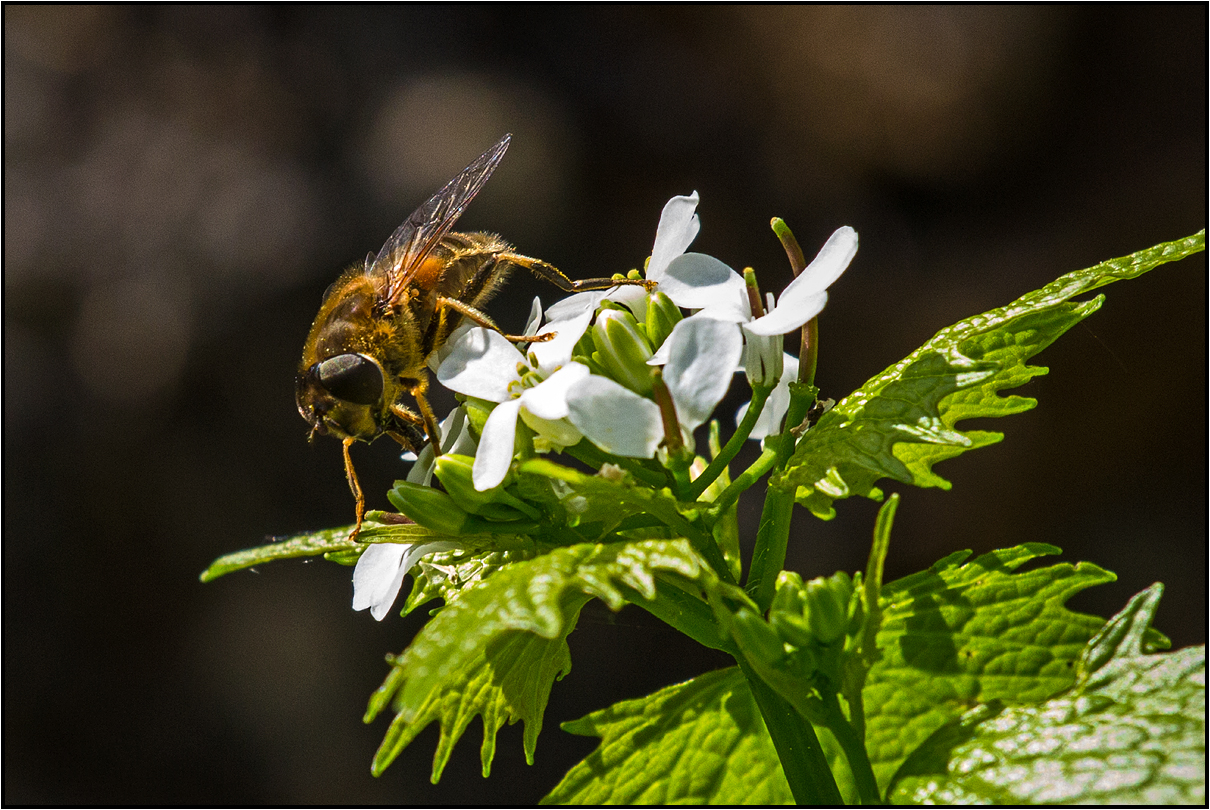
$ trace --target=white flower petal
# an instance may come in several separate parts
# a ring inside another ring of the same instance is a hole
[[[586,312],[592,313],[610,291],[604,290],[592,291],[574,294],[551,305],[546,312],[547,319],[552,322],[562,320],[567,320],[578,316]]]
[[[827,290],[845,271],[858,250],[858,236],[855,230],[845,225],[833,233],[811,263],[786,288],[780,298],[799,296],[805,298]]]
[[[470,331],[457,343],[438,369],[437,378],[444,386],[456,392],[496,402],[502,402],[510,397],[509,385],[519,379],[516,368],[517,363],[524,362],[524,357],[504,336],[492,330],[479,327]]]
[[[354,590],[353,609],[358,611],[370,608],[375,619],[381,621],[396,599],[405,574],[402,568],[403,559],[410,546],[406,544],[380,543],[371,545],[363,552],[356,565],[353,577]]]
[[[708,318],[690,318],[680,323],[667,341],[673,345],[663,374],[675,404],[678,420],[685,429],[691,431],[706,421],[726,392],[742,353],[742,335],[737,325]]]
[[[536,296],[533,301],[525,328],[522,334],[526,336],[532,336],[536,334],[542,319],[542,308],[540,298]]]
[[[624,457],[652,458],[663,437],[663,424],[658,406],[610,379],[592,374],[568,392],[567,400],[571,422],[596,445],[607,452]]]
[[[573,348],[588,327],[593,312],[589,310],[571,318],[557,321],[552,321],[542,328],[539,334],[555,333],[555,337],[545,342],[530,344],[527,352],[533,355],[542,374],[549,374],[570,361]]]
[[[821,292],[804,299],[794,299],[785,295],[775,308],[764,316],[744,325],[744,329],[754,335],[763,336],[786,334],[802,326],[821,312],[827,300],[827,292]]]
[[[478,328],[474,323],[464,320],[451,334],[445,344],[432,353],[426,362],[429,369],[435,374],[443,361],[447,358],[454,348],[471,329]]]
[[[659,280],[660,288],[678,306],[690,309],[698,309],[747,297],[743,277],[714,257],[698,253],[686,253],[673,259]]]
[[[483,429],[472,470],[472,480],[477,491],[485,491],[500,484],[507,473],[514,453],[516,424],[518,414],[522,403],[520,399],[511,399],[500,404],[491,412]]]
[[[419,559],[431,553],[459,547],[458,543],[450,541],[438,541],[428,543],[408,544],[380,543],[369,546],[359,559],[354,572],[354,590],[353,609],[359,611],[370,607],[372,616],[379,622],[384,618],[396,600],[405,576]]]
[[[646,274],[648,279],[659,282],[663,281],[663,274],[671,261],[685,252],[696,236],[700,228],[700,221],[695,211],[699,201],[698,193],[694,191],[690,196],[676,196],[670,199],[663,208]]]
[[[571,362],[565,365],[543,382],[532,388],[525,390],[520,399],[527,411],[540,419],[549,420],[559,420],[567,417],[569,413],[566,398],[569,390],[589,376],[590,372],[588,367],[580,363]]]

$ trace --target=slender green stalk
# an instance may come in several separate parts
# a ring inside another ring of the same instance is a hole
[[[783,567],[794,500],[794,492],[771,488],[767,492],[748,578],[745,587],[763,613],[772,603],[777,575]],[[801,422],[810,406],[814,389],[799,385],[791,385],[791,399],[784,423],[786,429],[781,433],[766,440],[767,449],[772,449],[776,456],[773,466],[782,468],[794,450],[795,437],[789,428]]]
[[[776,750],[795,802],[802,805],[842,805],[843,800],[813,728],[809,722],[789,703],[759,677],[741,654],[737,660],[760,710]]]
[[[771,470],[777,461],[778,455],[774,450],[766,448],[760,457],[742,473],[715,499],[712,509],[718,512],[728,508],[738,499],[739,495],[755,484],[760,478]]]
[[[776,579],[784,564],[793,504],[793,494],[771,488],[767,493],[745,589],[756,603],[761,613],[767,611],[772,603],[776,587]]]
[[[755,387],[751,402],[745,416],[720,452],[700,475],[692,482],[686,493],[686,500],[695,500],[718,478],[746,441],[756,423],[774,387]]]
[[[833,733],[845,754],[857,789],[861,804],[874,805],[882,803],[876,780],[864,744],[841,711],[835,692],[829,691],[822,695],[827,728]]]

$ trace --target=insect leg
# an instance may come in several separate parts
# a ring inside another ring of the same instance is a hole
[[[459,300],[442,296],[437,296],[437,304],[438,308],[447,308],[455,310],[468,319],[482,327],[490,329],[501,334],[510,341],[516,343],[531,343],[544,342],[553,338],[555,333],[550,333],[534,336],[518,336],[505,334],[488,316],[477,309]]]
[[[410,388],[409,392],[415,400],[420,411],[427,434],[436,456],[441,456],[440,433],[437,421],[431,407],[426,399],[427,379],[422,379],[414,386]]]
[[[502,253],[499,259],[527,269],[536,276],[552,284],[565,292],[579,292],[606,289],[617,286],[634,285],[642,286],[650,292],[656,288],[656,282],[643,279],[622,279],[604,278],[577,280],[572,280],[552,265],[541,260],[512,253]]]
[[[365,510],[365,499],[353,466],[350,453],[350,448],[355,439],[350,436],[343,440],[343,453],[347,480],[356,501],[356,523],[353,530],[348,538],[348,542],[354,542],[359,534],[363,522]]]
[[[418,453],[426,443],[425,435],[422,429],[426,427],[423,419],[399,403],[393,403],[390,407],[390,411],[393,418],[393,428],[386,430],[387,435],[391,436],[405,450]]]

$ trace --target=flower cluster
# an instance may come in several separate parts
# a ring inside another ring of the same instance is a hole
[[[760,295],[750,270],[744,277],[714,257],[686,251],[700,230],[697,193],[672,198],[663,208],[645,277],[658,285],[651,293],[636,285],[576,294],[543,311],[536,298],[525,335],[552,335],[546,341],[529,343],[524,354],[502,334],[480,327],[460,329],[447,345],[436,371],[437,380],[465,401],[441,423],[441,451],[451,457],[472,457],[471,479],[475,493],[499,492],[507,482],[515,458],[566,450],[587,439],[599,452],[621,459],[652,459],[671,466],[693,458],[694,430],[709,420],[737,372],[744,372],[763,407],[746,438],[761,439],[779,432],[790,400],[789,385],[798,376],[799,360],[783,351],[783,336],[804,326],[824,309],[828,288],[845,270],[857,251],[857,232],[846,226],[834,232],[813,261],[777,297]],[[354,609],[368,608],[381,620],[395,600],[407,570],[429,552],[458,547],[454,540],[419,544],[373,544],[361,555],[354,577]],[[428,486],[437,460],[428,446],[419,455],[407,481]],[[477,430],[467,411],[470,406],[487,416]]]

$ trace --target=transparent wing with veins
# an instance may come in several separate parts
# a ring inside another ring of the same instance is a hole
[[[443,236],[447,234],[471,201],[481,189],[498,165],[510,143],[511,135],[505,135],[502,139],[473,162],[422,205],[396,230],[373,259],[367,257],[366,274],[384,276],[386,284],[383,297],[388,303],[395,303],[401,295],[409,280]]]

